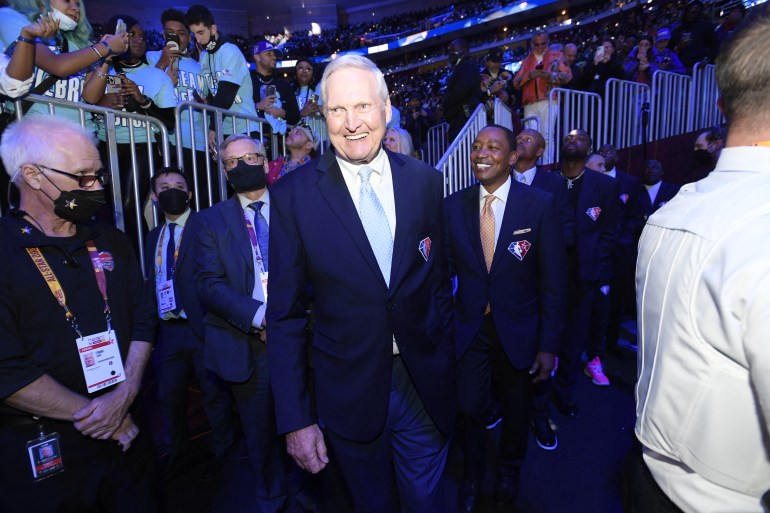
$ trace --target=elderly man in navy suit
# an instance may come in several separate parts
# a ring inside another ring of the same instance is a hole
[[[193,251],[196,229],[196,214],[190,207],[191,194],[186,176],[177,167],[163,167],[151,179],[152,198],[164,215],[164,222],[148,232],[144,255],[146,275],[155,281],[156,308],[160,321],[152,357],[152,364],[158,380],[158,398],[160,403],[164,429],[164,449],[167,453],[162,476],[168,480],[179,469],[180,461],[188,446],[187,417],[187,396],[189,373],[193,372],[201,388],[203,404],[211,429],[210,444],[213,456],[203,475],[204,480],[212,479],[222,470],[226,453],[232,442],[231,403],[227,389],[219,378],[206,371],[203,358],[204,310],[197,296],[194,273]]]
[[[235,134],[226,138],[219,148],[228,182],[237,193],[229,199],[198,213],[199,225],[196,238],[196,273],[199,296],[207,311],[204,318],[205,344],[205,365],[228,383],[240,418],[254,481],[248,490],[255,491],[256,510],[262,513],[283,511],[286,506],[286,458],[281,438],[277,436],[268,369],[265,324],[269,262],[270,223],[272,207],[270,195],[266,188],[266,158],[262,144],[245,135]]]
[[[333,61],[326,69],[320,87],[333,150],[279,180],[271,189],[272,209],[269,297],[267,323],[270,342],[268,354],[279,432],[285,433],[289,452],[299,466],[316,474],[334,457],[358,512],[389,512],[399,503],[402,512],[444,512],[442,480],[448,449],[448,439],[455,422],[454,380],[451,344],[451,291],[443,245],[443,179],[437,171],[411,158],[384,150],[381,143],[392,111],[382,72],[370,60],[359,56],[345,56]],[[306,311],[312,294],[315,322],[310,349],[306,343]],[[314,384],[308,384],[309,361],[312,357]]]
[[[517,158],[515,136],[508,128],[489,124],[477,136],[472,145],[471,166],[480,185],[473,185],[447,198],[447,243],[450,267],[457,277],[454,324],[458,398],[465,425],[465,478],[460,497],[463,511],[472,512],[478,501],[486,457],[484,419],[490,403],[490,390],[493,381],[500,397],[503,422],[494,497],[499,506],[515,501],[518,490],[520,467],[526,454],[531,411],[533,384],[547,379],[555,367],[555,357],[560,348],[566,299],[566,261],[562,225],[555,197],[550,193],[512,181],[510,171]]]

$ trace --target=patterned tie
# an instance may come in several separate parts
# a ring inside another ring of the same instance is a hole
[[[268,260],[269,238],[269,230],[267,221],[261,211],[262,206],[266,203],[262,201],[255,201],[248,206],[255,211],[255,220],[256,234],[262,261],[263,270],[268,273]]]
[[[361,181],[359,196],[359,213],[363,226],[384,278],[388,287],[391,270],[393,247],[393,240],[389,224],[382,205],[370,184],[370,177],[374,170],[368,166],[364,166],[358,171]]]
[[[173,274],[175,247],[174,233],[176,227],[176,223],[169,223],[168,226],[169,235],[166,247],[166,279],[173,279]]]
[[[527,179],[526,175],[522,174],[519,175],[519,180],[518,180],[520,183],[527,184]]]
[[[488,273],[492,263],[495,247],[495,220],[494,213],[491,207],[492,203],[496,198],[493,194],[489,194],[483,198],[485,202],[480,217],[480,234],[483,251],[487,269]]]

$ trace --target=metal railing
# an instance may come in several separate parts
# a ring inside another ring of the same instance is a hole
[[[512,116],[512,112],[510,107],[499,99],[500,98],[495,98],[494,103],[494,123],[512,130],[513,129]]]
[[[719,92],[715,77],[715,67],[712,63],[704,66],[702,63],[696,63],[693,70],[693,77],[691,103],[692,121],[691,130],[695,130],[704,129],[725,123],[725,118],[719,110],[717,103]]]
[[[558,161],[563,140],[570,131],[578,128],[586,131],[592,139],[595,148],[601,144],[602,140],[601,120],[602,100],[599,94],[558,88],[550,90],[549,121],[552,127],[552,134],[551,141],[546,140],[546,151],[543,156],[543,164],[552,164]]]
[[[688,76],[670,72],[658,70],[653,75],[652,90],[650,108],[652,124],[651,133],[651,141],[686,133],[692,129],[692,107],[691,103],[692,93],[692,78]]]
[[[473,184],[476,180],[470,165],[471,147],[476,136],[487,124],[485,105],[479,104],[455,139],[450,145],[446,152],[435,166],[444,176],[444,193],[445,197],[468,186]]]
[[[604,101],[603,133],[602,144],[610,144],[620,149],[640,144],[649,139],[649,118],[647,122],[647,132],[643,134],[643,116],[649,116],[649,104],[651,96],[650,87],[646,84],[616,79],[611,79],[606,82]],[[593,146],[599,148],[598,144]]]
[[[446,136],[449,128],[449,123],[444,122],[430,128],[427,133],[427,139],[428,143],[427,152],[427,163],[432,166],[437,166],[438,162],[446,152],[447,146]]]
[[[521,122],[524,129],[531,129],[535,130],[539,132],[540,131],[541,121],[539,116],[530,116],[522,118]]]

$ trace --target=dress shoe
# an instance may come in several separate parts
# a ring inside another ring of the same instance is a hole
[[[519,471],[517,468],[515,471],[504,473],[498,472],[493,492],[493,500],[497,506],[506,506],[512,504],[515,500],[518,494],[519,482]]]
[[[481,481],[479,480],[475,480],[465,479],[462,484],[459,498],[461,511],[468,513],[473,511],[480,501]]]

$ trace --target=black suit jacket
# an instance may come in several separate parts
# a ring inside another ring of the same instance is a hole
[[[616,180],[619,186],[618,231],[613,256],[617,258],[635,258],[636,250],[635,251],[636,239],[635,235],[639,229],[638,225],[639,221],[639,202],[636,192],[639,186],[639,180],[631,175],[616,168]]]
[[[681,186],[679,185],[666,182],[662,182],[655,199],[651,202],[649,194],[644,184],[639,183],[635,193],[636,201],[639,206],[638,215],[637,232],[636,234],[637,240],[647,220],[651,215],[674,197],[678,192]]]
[[[533,180],[531,186],[551,193],[555,198],[558,207],[563,228],[563,236],[566,247],[574,247],[576,238],[575,231],[575,217],[566,195],[566,187],[564,182],[564,178],[557,174],[546,171],[541,169],[537,169]]]
[[[586,169],[584,175],[575,213],[576,239],[577,256],[581,279],[589,281],[599,281],[608,282],[612,277],[612,251],[618,228],[619,185],[617,181],[600,173]]]
[[[450,268],[457,277],[457,289],[455,297],[455,355],[460,359],[479,332],[488,303],[497,332],[507,356],[515,368],[523,369],[531,366],[539,350],[558,355],[566,307],[566,257],[563,238],[563,228],[555,198],[547,192],[518,183],[514,179],[507,197],[500,232],[490,270],[487,272],[480,236],[480,185],[474,185],[452,195],[446,200],[448,257]]]
[[[393,361],[392,346],[394,337],[407,370],[429,414],[442,433],[451,433],[455,420],[453,361],[451,347],[451,289],[444,252],[443,233],[443,177],[434,169],[412,158],[385,151],[391,166],[397,222],[393,250],[390,286],[386,285],[333,151],[329,152],[277,181],[271,188],[271,226],[269,300],[267,310],[268,358],[279,433],[291,432],[320,421],[328,429],[349,440],[370,441],[381,433],[387,417]],[[315,380],[315,413],[307,378],[306,310],[310,288],[313,294],[314,324],[311,353]]]
[[[195,254],[195,269],[199,298],[207,311],[203,319],[204,329],[204,360],[206,367],[227,381],[240,382],[246,381],[254,371],[256,356],[251,346],[255,336],[250,334],[252,320],[262,302],[252,298],[255,282],[255,274],[252,248],[238,196],[234,195],[229,199],[202,211],[198,215],[199,224],[196,235]]]
[[[194,262],[194,247],[197,229],[197,212],[191,211],[182,233],[175,273],[174,284],[175,299],[178,307],[183,309],[192,329],[199,338],[203,340],[203,318],[205,311],[197,295]],[[149,287],[154,291],[156,290],[157,246],[161,231],[165,228],[165,223],[152,229],[147,235],[144,254],[146,274],[148,275]],[[154,292],[152,297],[157,315],[157,296]]]
[[[446,91],[442,99],[443,112],[444,116],[447,121],[461,117],[466,118],[463,106],[468,106],[470,115],[473,112],[480,101],[481,92],[480,87],[480,78],[479,67],[477,63],[466,57],[455,67],[447,82]]]

